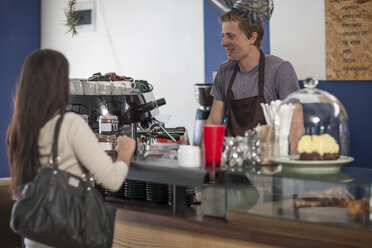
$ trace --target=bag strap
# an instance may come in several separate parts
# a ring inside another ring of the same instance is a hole
[[[58,164],[60,160],[60,157],[58,157],[58,143],[59,133],[62,122],[64,115],[64,113],[63,112],[57,121],[55,126],[53,142],[50,160],[50,164],[53,169],[58,169]],[[90,186],[94,186],[93,180],[94,182],[94,180],[92,176],[90,176],[88,170],[84,167],[82,167],[82,169],[84,173],[82,176],[84,181],[88,181],[88,182]]]
[[[58,167],[58,163],[60,158],[58,156],[58,143],[59,133],[62,122],[64,116],[63,112],[60,117],[58,119],[55,126],[53,142],[51,154],[50,161],[50,163],[53,169],[57,169]]]

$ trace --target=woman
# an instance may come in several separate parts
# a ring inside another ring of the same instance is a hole
[[[65,112],[69,98],[69,75],[68,62],[64,55],[56,51],[45,49],[31,53],[25,60],[18,85],[14,105],[14,112],[7,133],[7,147],[10,164],[11,182],[12,192],[16,198],[19,193],[19,187],[31,181],[42,167],[46,167],[50,156],[55,124],[60,115]],[[84,173],[82,167],[88,170],[90,175],[94,177],[96,183],[113,192],[119,189],[128,173],[129,163],[135,149],[135,141],[125,136],[120,136],[117,140],[117,148],[118,154],[116,163],[101,148],[95,135],[88,125],[78,114],[66,112],[60,130],[58,144],[58,153],[60,157],[59,168],[81,177]],[[29,240],[25,239],[26,247],[48,247]]]

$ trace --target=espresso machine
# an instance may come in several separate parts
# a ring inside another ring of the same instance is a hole
[[[152,92],[120,95],[70,95],[70,100],[66,110],[80,114],[87,122],[92,129],[96,134],[103,149],[110,155],[115,153],[115,143],[117,135],[125,135],[134,139],[137,141],[137,148],[134,153],[137,155],[143,155],[149,142],[153,142],[156,138],[160,137],[165,139],[169,139],[176,142],[186,129],[182,128],[164,128],[164,123],[158,121],[155,117],[159,112],[158,107],[166,104],[165,99],[161,98],[156,100]]]
[[[212,84],[194,84],[194,90],[196,98],[200,106],[197,109],[195,121],[195,125],[193,139],[193,144],[197,146],[200,145],[201,138],[202,132],[202,126],[207,119],[210,113],[213,101],[213,97],[210,95],[211,87],[212,89]]]
[[[158,108],[166,104],[164,97],[156,100],[152,91],[152,86],[145,89],[145,92],[137,89],[136,81],[132,84],[127,82],[117,81],[112,82],[104,81],[93,82],[85,79],[70,79],[70,99],[66,111],[73,112],[79,114],[89,125],[97,137],[100,147],[114,160],[116,160],[117,153],[115,149],[118,135],[125,135],[136,140],[136,148],[134,152],[136,156],[153,157],[176,159],[177,149],[178,143],[185,134],[185,127],[165,128],[165,124],[155,119],[159,112]],[[162,185],[162,190],[165,189],[165,193],[161,191],[162,196],[167,196],[159,199],[154,195],[159,193],[157,187],[153,193],[147,194],[147,188],[156,187],[150,182],[145,182],[126,179],[124,183],[117,192],[112,192],[97,185],[96,187],[104,197],[124,198],[138,200],[147,200],[156,202],[161,200],[161,203],[168,203],[168,185]],[[158,140],[165,140],[164,145],[160,146]]]

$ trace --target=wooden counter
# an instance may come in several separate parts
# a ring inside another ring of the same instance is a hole
[[[336,247],[372,247],[372,236],[370,231],[336,227],[293,221],[230,213],[226,214],[229,222],[224,219],[203,216],[200,210],[200,206],[188,207],[186,212],[181,215],[173,216],[171,206],[160,205],[144,202],[136,202],[120,200],[107,203],[117,208],[114,242],[113,247],[142,247],[146,246],[153,247],[325,247],[329,248]]]
[[[107,203],[117,208],[115,233],[113,247],[224,247],[312,247],[340,248],[345,247],[367,247],[372,248],[372,230],[352,228],[348,226],[338,226],[275,218],[265,217],[238,212],[227,212],[226,219],[203,216],[200,205],[188,207],[181,211],[174,211],[170,205],[158,205],[147,201],[140,202],[125,200],[116,200]],[[150,158],[134,157],[131,162],[131,168],[127,179],[133,180],[148,181],[165,184],[172,184],[179,188],[191,185],[201,186],[207,172],[204,168],[190,169],[178,167],[178,161]],[[371,170],[367,173],[363,171],[352,171],[353,183],[362,185],[370,183]],[[242,176],[246,179],[246,172],[241,172]],[[176,207],[181,204],[174,201]],[[325,178],[316,178],[321,181]],[[173,200],[178,198],[177,193]],[[288,176],[292,175],[280,175],[283,177]],[[304,179],[313,179],[309,177]]]

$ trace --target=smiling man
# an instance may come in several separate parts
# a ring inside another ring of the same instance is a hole
[[[222,27],[222,40],[221,45],[226,49],[227,60],[221,64],[218,70],[211,92],[214,99],[210,115],[205,124],[221,124],[224,120],[227,111],[227,136],[234,136],[238,135],[243,136],[245,131],[253,128],[260,124],[266,124],[260,103],[270,103],[272,100],[283,99],[293,92],[299,89],[297,77],[293,67],[290,63],[272,55],[265,55],[260,48],[264,33],[264,28],[263,24],[256,24],[232,11],[220,16],[219,21]]]

